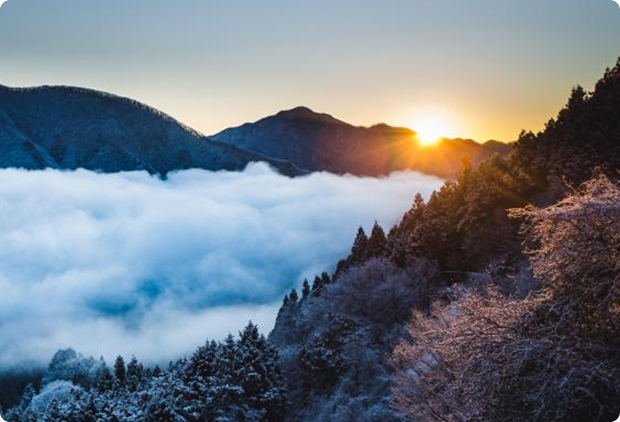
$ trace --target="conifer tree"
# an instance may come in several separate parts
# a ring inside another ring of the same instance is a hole
[[[381,257],[385,253],[387,244],[387,239],[384,231],[382,227],[381,227],[376,221],[372,230],[370,239],[368,240],[367,249],[367,257],[370,258]]]
[[[240,334],[237,345],[238,355],[238,362],[242,374],[241,384],[244,394],[244,405],[256,409],[265,409],[267,413],[265,420],[272,422],[280,421],[283,415],[285,402],[284,393],[281,387],[280,373],[277,364],[277,353],[269,344],[256,325],[250,322]]]
[[[193,378],[200,377],[205,380],[206,380],[216,374],[218,364],[217,360],[218,350],[218,346],[215,341],[211,341],[200,347],[189,360],[187,374]]]
[[[174,413],[167,403],[163,402],[152,407],[149,412],[147,419],[147,422],[176,422],[175,414]]]
[[[304,279],[302,290],[302,299],[306,299],[310,294],[311,292],[309,283],[307,279],[305,281]]]
[[[316,276],[313,282],[312,289],[312,294],[315,298],[316,297],[320,296],[321,291],[323,287],[323,283],[321,278],[318,276]]]
[[[114,385],[114,378],[108,366],[106,364],[102,369],[98,379],[96,385],[97,390],[101,393],[108,391],[112,389]]]
[[[87,406],[86,404],[79,422],[98,422],[98,409],[94,399],[94,395],[91,394],[88,399]]]
[[[135,356],[133,356],[129,364],[127,365],[127,369],[126,373],[127,383],[131,391],[135,391],[138,387],[142,381],[144,376],[144,369],[142,365],[138,362]]]
[[[290,294],[289,297],[289,304],[294,306],[297,305],[298,301],[299,301],[299,297],[297,292],[296,289],[292,289]]]
[[[327,272],[323,272],[321,275],[321,278],[323,286],[325,286],[331,283],[332,282],[331,278]]]
[[[115,374],[117,382],[121,385],[125,385],[126,381],[126,368],[124,360],[122,356],[118,356],[115,362],[114,369]]]
[[[358,230],[351,252],[351,261],[354,265],[365,261],[367,252],[368,238],[362,226]]]

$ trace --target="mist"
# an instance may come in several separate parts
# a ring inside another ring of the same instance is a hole
[[[253,320],[266,334],[272,327],[284,293],[323,270],[333,270],[333,265],[347,254],[358,226],[370,228],[376,219],[384,228],[395,224],[409,207],[417,191],[426,197],[442,184],[442,180],[412,172],[395,173],[386,178],[378,179],[317,173],[301,178],[286,178],[260,163],[251,165],[243,172],[213,172],[193,170],[172,173],[165,181],[142,172],[102,174],[81,170],[75,172],[0,170],[0,339],[0,367],[47,362],[57,349],[71,347],[86,355],[103,356],[109,361],[118,354],[133,355],[146,362],[162,362],[184,355],[209,338],[219,339]]]

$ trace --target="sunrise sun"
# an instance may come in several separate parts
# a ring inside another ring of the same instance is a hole
[[[442,138],[446,136],[447,130],[446,123],[440,118],[436,117],[432,117],[419,120],[412,123],[410,127],[416,132],[415,138],[421,145],[426,146],[437,144]]]

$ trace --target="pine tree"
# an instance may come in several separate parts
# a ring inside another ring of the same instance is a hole
[[[292,289],[290,294],[289,297],[289,304],[293,306],[297,305],[298,301],[299,301],[299,297],[297,292],[296,289]]]
[[[298,296],[296,290],[292,290],[289,294],[285,295],[283,303],[278,313],[276,320],[276,328],[271,335],[272,340],[277,344],[295,336],[297,315],[299,310],[298,301]]]
[[[316,297],[320,296],[321,291],[323,287],[323,283],[322,279],[318,276],[316,276],[313,282],[312,289],[312,294],[315,298]]]
[[[124,360],[122,356],[118,356],[115,362],[114,369],[115,374],[117,382],[122,386],[126,384],[126,368]]]
[[[235,413],[234,409],[238,407],[242,400],[243,390],[240,385],[243,374],[241,373],[240,354],[234,336],[230,335],[218,347],[218,370],[216,375],[213,379],[210,401],[211,405],[205,409],[204,420],[214,420],[218,414],[222,414],[231,415]]]
[[[102,393],[109,391],[114,387],[114,378],[108,366],[106,364],[102,369],[100,373],[99,377],[96,383],[96,387],[99,392]]]
[[[269,344],[256,325],[250,322],[240,334],[237,344],[238,356],[238,363],[242,375],[240,379],[245,401],[241,404],[252,409],[266,409],[265,420],[274,422],[282,420],[285,402],[284,393],[281,387],[280,371],[277,365],[277,353]]]
[[[134,355],[130,362],[127,366],[126,376],[128,385],[131,391],[136,391],[139,386],[142,382],[144,377],[144,369],[142,365],[138,361]]]
[[[258,341],[260,337],[260,333],[257,324],[256,326],[251,320],[246,327],[239,334],[239,344],[242,345],[249,345],[247,344],[255,345]]]
[[[386,250],[387,243],[387,239],[384,230],[376,221],[372,230],[370,239],[368,240],[367,249],[367,258],[374,258],[383,256]]]
[[[98,422],[98,409],[94,399],[94,395],[90,394],[87,404],[83,410],[81,415],[80,422]]]
[[[320,295],[322,291],[327,285],[331,283],[331,279],[328,273],[324,272],[319,276],[316,276],[313,282],[312,289],[312,295],[316,297],[320,296]]]
[[[366,259],[367,253],[368,239],[364,229],[360,227],[357,233],[356,238],[352,247],[350,259],[353,264],[358,264],[364,262]]]
[[[332,282],[331,278],[327,272],[323,272],[321,275],[321,278],[323,286],[326,286]]]
[[[302,290],[302,300],[307,298],[310,294],[311,290],[310,291],[310,286],[308,280],[304,280]]]
[[[175,413],[166,402],[162,402],[152,407],[149,411],[147,418],[147,422],[176,422]]]
[[[188,363],[187,374],[190,377],[194,379],[200,377],[204,380],[206,380],[210,377],[214,376],[217,370],[218,344],[214,341],[206,342],[206,344],[198,349],[190,359]]]
[[[238,381],[235,369],[238,356],[236,342],[232,334],[229,334],[226,338],[223,343],[218,346],[218,377],[234,383]]]

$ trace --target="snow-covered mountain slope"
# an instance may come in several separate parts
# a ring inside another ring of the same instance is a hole
[[[267,162],[284,174],[297,175],[303,172],[288,162],[276,160],[210,139],[194,131],[161,112],[135,101],[96,91],[70,87],[43,87],[23,89],[8,88],[0,85],[0,168],[13,167],[31,169],[53,168],[66,169],[82,168],[106,172],[146,170],[151,173],[164,175],[171,171],[192,168],[212,170],[242,170],[249,162],[262,161]]]
[[[506,154],[512,149],[509,145],[492,141],[482,144],[470,140],[460,139],[445,139],[436,146],[422,147],[415,142],[415,132],[407,128],[392,127],[384,124],[368,127],[357,127],[339,120],[327,114],[316,113],[305,107],[298,107],[266,118],[218,133],[213,138],[247,150],[292,162],[311,171],[328,171],[336,173],[350,173],[358,175],[381,176],[394,171],[412,169],[443,177],[453,177],[461,167],[463,158],[468,157],[475,165],[495,153]]]

